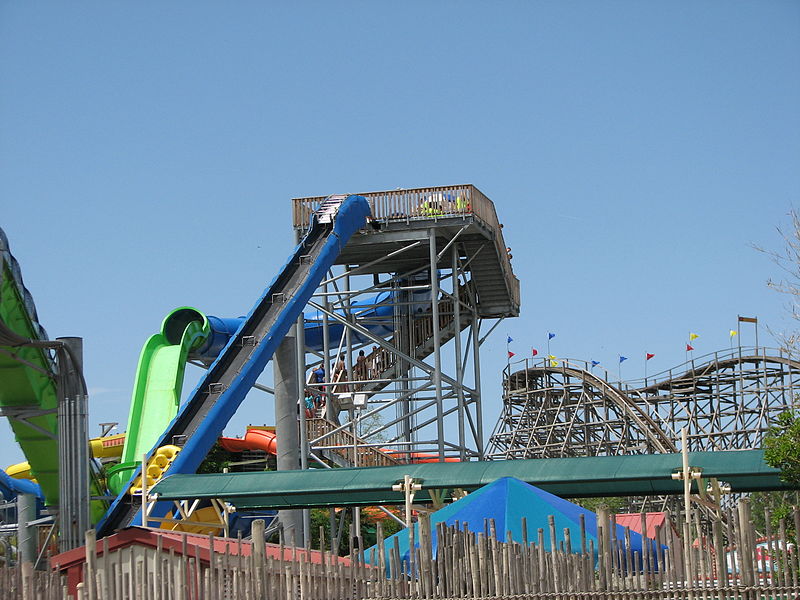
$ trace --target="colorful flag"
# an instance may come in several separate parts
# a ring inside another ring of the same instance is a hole
[[[729,333],[729,335],[731,338],[739,334],[738,333],[736,330],[730,330]]]
[[[555,367],[559,365],[559,362],[556,360],[551,359],[550,361],[550,365],[553,367]]]
[[[515,357],[515,353],[514,353],[510,351],[508,351],[508,357],[509,359],[513,357],[514,355]]]
[[[648,360],[648,361],[654,357],[656,355],[652,353],[646,353],[646,360]]]
[[[557,334],[550,332],[552,333],[548,333],[548,340],[553,339],[556,335]]]
[[[532,354],[533,357],[537,356],[538,352],[538,350],[534,348],[531,348]]]
[[[690,342],[699,337],[699,335],[695,333],[690,333],[689,336],[689,340]]]
[[[620,355],[619,358],[619,363],[621,363],[626,360],[627,360],[627,357]]]
[[[694,349],[690,344],[686,344],[686,351],[693,351]]]
[[[598,361],[592,360],[591,362],[591,366],[594,367],[599,365],[601,363]]]
[[[513,340],[514,339],[509,336],[511,335],[507,336],[507,343],[511,343]]]

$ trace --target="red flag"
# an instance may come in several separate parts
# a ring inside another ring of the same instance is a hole
[[[655,355],[656,354],[650,353],[646,353],[646,360],[648,360],[652,359]]]
[[[686,351],[693,351],[694,349],[690,344],[686,344]]]
[[[510,351],[508,351],[508,357],[509,359],[513,357],[514,355],[515,357],[515,353],[514,353]]]
[[[532,356],[534,357],[538,354],[538,350],[534,349],[536,348],[531,348],[532,352]]]

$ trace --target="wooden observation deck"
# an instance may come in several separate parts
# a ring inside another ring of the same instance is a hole
[[[439,250],[456,244],[462,260],[471,274],[478,296],[478,316],[484,318],[517,317],[520,309],[520,284],[513,271],[493,202],[472,184],[361,193],[369,202],[374,220],[368,227],[352,237],[338,258],[337,264],[359,266],[362,273],[380,273],[408,271],[429,261],[428,241],[432,231]],[[309,225],[311,214],[319,209],[325,197],[293,198],[293,227],[303,232]],[[440,259],[440,266],[447,269],[451,260],[445,256]]]

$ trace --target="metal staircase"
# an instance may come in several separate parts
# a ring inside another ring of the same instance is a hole
[[[369,442],[358,438],[348,429],[349,423],[341,425],[324,418],[324,407],[317,418],[307,419],[307,439],[314,441],[321,437],[326,436],[319,445],[312,444],[313,450],[322,457],[341,467],[364,466],[388,466],[405,463],[373,446],[368,446]],[[397,356],[381,347],[367,355],[367,364],[380,365],[380,371],[373,374],[371,380],[350,382],[355,393],[373,394],[384,388],[394,379],[401,376],[402,361],[396,360]],[[432,316],[429,312],[414,319],[413,338],[417,343],[413,351],[415,357],[423,359],[431,355],[434,349]],[[440,343],[444,344],[453,339],[457,333],[453,312],[454,308],[452,299],[448,297],[439,301],[439,327]],[[472,322],[472,315],[468,311],[461,314],[461,330],[466,329]],[[355,463],[354,439],[359,462]],[[462,286],[462,294],[467,291]]]
[[[315,439],[326,435],[324,445],[314,449],[324,457],[340,467],[352,467],[393,466],[401,463],[376,447],[366,445],[369,443],[356,436],[347,428],[350,424],[342,426],[336,424],[323,418],[306,419],[306,427],[308,439]]]
[[[367,355],[368,364],[381,364],[381,371],[374,377],[375,381],[368,381],[358,390],[369,393],[378,391],[388,385],[388,381],[400,376],[400,361],[396,360],[396,356],[381,347]],[[417,342],[413,354],[416,358],[423,359],[431,355],[434,349],[433,322],[432,316],[429,312],[414,320],[414,327],[413,340]],[[443,345],[453,339],[457,333],[453,313],[453,301],[450,297],[439,300],[439,327],[440,343]],[[472,314],[464,311],[461,315],[461,332],[472,323]]]

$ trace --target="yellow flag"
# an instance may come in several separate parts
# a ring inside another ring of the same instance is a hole
[[[730,330],[729,334],[731,338],[735,336],[738,335],[738,332],[735,330]]]
[[[559,365],[557,364],[559,364],[556,356],[552,355],[548,355],[549,360],[550,358],[550,365],[554,367]]]
[[[689,340],[692,341],[697,338],[699,337],[699,335],[695,333],[690,333],[689,336]]]

